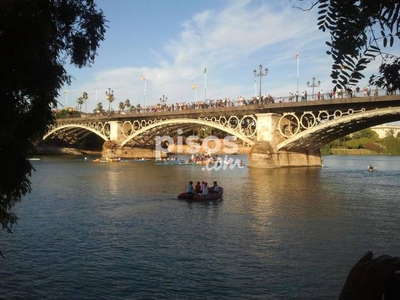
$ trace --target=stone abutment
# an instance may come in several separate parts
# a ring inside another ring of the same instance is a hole
[[[277,128],[280,117],[280,115],[271,113],[265,114],[257,114],[257,120],[258,124],[257,129],[257,141],[253,146],[249,154],[249,167],[258,168],[269,168],[292,167],[320,167],[322,164],[320,149],[305,149],[300,152],[294,152],[278,149],[277,145],[285,139],[278,134]]]

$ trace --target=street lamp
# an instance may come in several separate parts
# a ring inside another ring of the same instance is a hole
[[[145,95],[144,104],[144,108],[146,112],[147,98],[147,78],[148,77],[144,76],[140,79],[143,81],[144,81],[144,97]]]
[[[68,93],[69,91],[68,90],[64,90],[65,97],[66,107],[67,109],[68,105]]]
[[[262,97],[261,94],[262,96],[261,88],[262,76],[266,76],[268,73],[268,68],[265,68],[264,72],[264,74],[262,69],[263,67],[260,63],[259,67],[259,71],[258,74],[255,68],[253,71],[253,73],[255,77],[260,77],[260,81],[259,98],[261,102]]]
[[[105,92],[106,96],[106,100],[109,101],[109,115],[111,111],[111,102],[114,101],[114,91],[109,88],[108,87],[108,91]]]
[[[165,105],[166,101],[167,103],[168,98],[166,97],[164,96],[166,95],[162,95],[162,98],[160,98],[160,101],[162,104],[163,111],[165,107]]]
[[[315,87],[319,87],[321,82],[319,80],[316,84],[315,81],[316,80],[315,77],[312,78],[312,82],[310,85],[310,82],[307,82],[307,86],[310,87],[312,87],[312,99],[314,99],[314,89]]]

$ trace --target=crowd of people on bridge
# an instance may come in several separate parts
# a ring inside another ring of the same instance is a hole
[[[156,112],[165,111],[173,111],[194,110],[199,109],[218,108],[222,108],[238,106],[256,105],[260,105],[269,104],[275,103],[275,99],[272,95],[268,94],[266,95],[262,95],[261,98],[259,96],[255,96],[250,99],[245,99],[245,97],[240,96],[235,100],[231,100],[230,98],[216,99],[218,100],[209,99],[200,101],[188,102],[179,102],[168,104],[164,104],[158,103],[153,105],[149,105],[144,107],[139,104],[130,108],[130,113]],[[285,98],[279,98],[279,103],[285,102]]]
[[[300,92],[291,92],[285,97],[275,97],[270,94],[254,96],[247,100],[244,96],[239,96],[234,100],[230,98],[213,99],[209,99],[189,102],[185,101],[169,103],[159,103],[152,105],[143,106],[140,104],[128,107],[128,111],[120,108],[119,113],[147,113],[154,112],[177,111],[217,108],[235,107],[239,106],[256,105],[264,105],[278,103],[284,103],[319,100],[344,98],[376,96],[386,94],[388,93],[377,88],[372,92],[371,87],[368,86],[363,88],[353,87],[346,89],[337,89],[334,91],[325,92],[321,90],[310,96],[306,91]],[[100,112],[95,110],[95,114],[104,114],[104,111]],[[109,113],[114,114],[114,109]]]
[[[270,94],[254,96],[248,99],[242,96],[238,96],[235,101],[229,98],[218,99],[216,100],[211,99],[189,102],[184,101],[167,104],[167,103],[150,105],[143,107],[142,105],[138,104],[130,109],[130,113],[156,112],[165,111],[177,111],[190,110],[214,108],[232,107],[252,105],[261,105],[278,103],[291,102],[308,101],[329,99],[348,98],[359,96],[367,97],[372,95],[371,87],[369,86],[363,88],[353,87],[346,89],[333,91],[325,92],[322,90],[318,91],[313,95],[309,96],[306,90],[300,93],[296,92],[297,93],[290,92],[287,97],[280,97],[276,98]],[[376,87],[374,91],[374,96],[378,96],[379,91]]]

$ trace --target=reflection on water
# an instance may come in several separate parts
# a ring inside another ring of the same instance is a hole
[[[108,190],[111,195],[109,196],[118,196],[118,183],[120,180],[119,175],[120,171],[117,169],[113,170],[109,170],[106,174],[107,174],[107,178],[105,181],[105,182],[108,186]]]
[[[335,192],[320,184],[322,170],[319,168],[296,168],[292,169],[286,168],[278,169],[249,169],[248,173],[252,196],[252,209],[258,208],[263,213],[270,212],[269,216],[285,216],[311,218],[318,217],[325,217],[330,214],[335,213],[335,201],[331,201],[335,198]]]
[[[3,235],[1,250],[6,256],[1,273],[4,295],[7,299],[31,298],[36,299],[206,299],[336,299],[350,267],[369,249],[378,254],[398,255],[400,233],[398,232],[400,163],[397,157],[332,157],[324,157],[324,167],[320,168],[204,170],[198,166],[155,166],[152,162],[96,164],[76,158],[44,157],[41,161],[33,162],[37,171],[32,178],[33,192],[14,208],[20,220],[12,235]],[[176,195],[183,191],[189,180],[212,182],[216,180],[224,189],[224,200],[220,202],[194,202],[176,199]],[[372,164],[378,168],[377,172],[366,172],[366,166]]]

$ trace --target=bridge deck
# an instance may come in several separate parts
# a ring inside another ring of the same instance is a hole
[[[110,120],[121,121],[137,119],[172,118],[189,118],[216,117],[222,114],[226,116],[233,115],[250,115],[260,113],[274,113],[281,114],[289,112],[317,111],[324,110],[330,111],[339,110],[345,110],[349,109],[358,110],[363,108],[369,110],[369,109],[400,106],[400,95],[390,95],[388,96],[378,96],[329,99],[325,100],[297,102],[288,102],[253,105],[234,106],[213,108],[195,109],[138,113],[137,112],[120,114],[115,112],[111,115],[102,116],[96,115],[83,115],[79,118],[71,118],[57,119],[57,123],[71,123],[75,119],[82,120],[83,116],[88,121]]]

